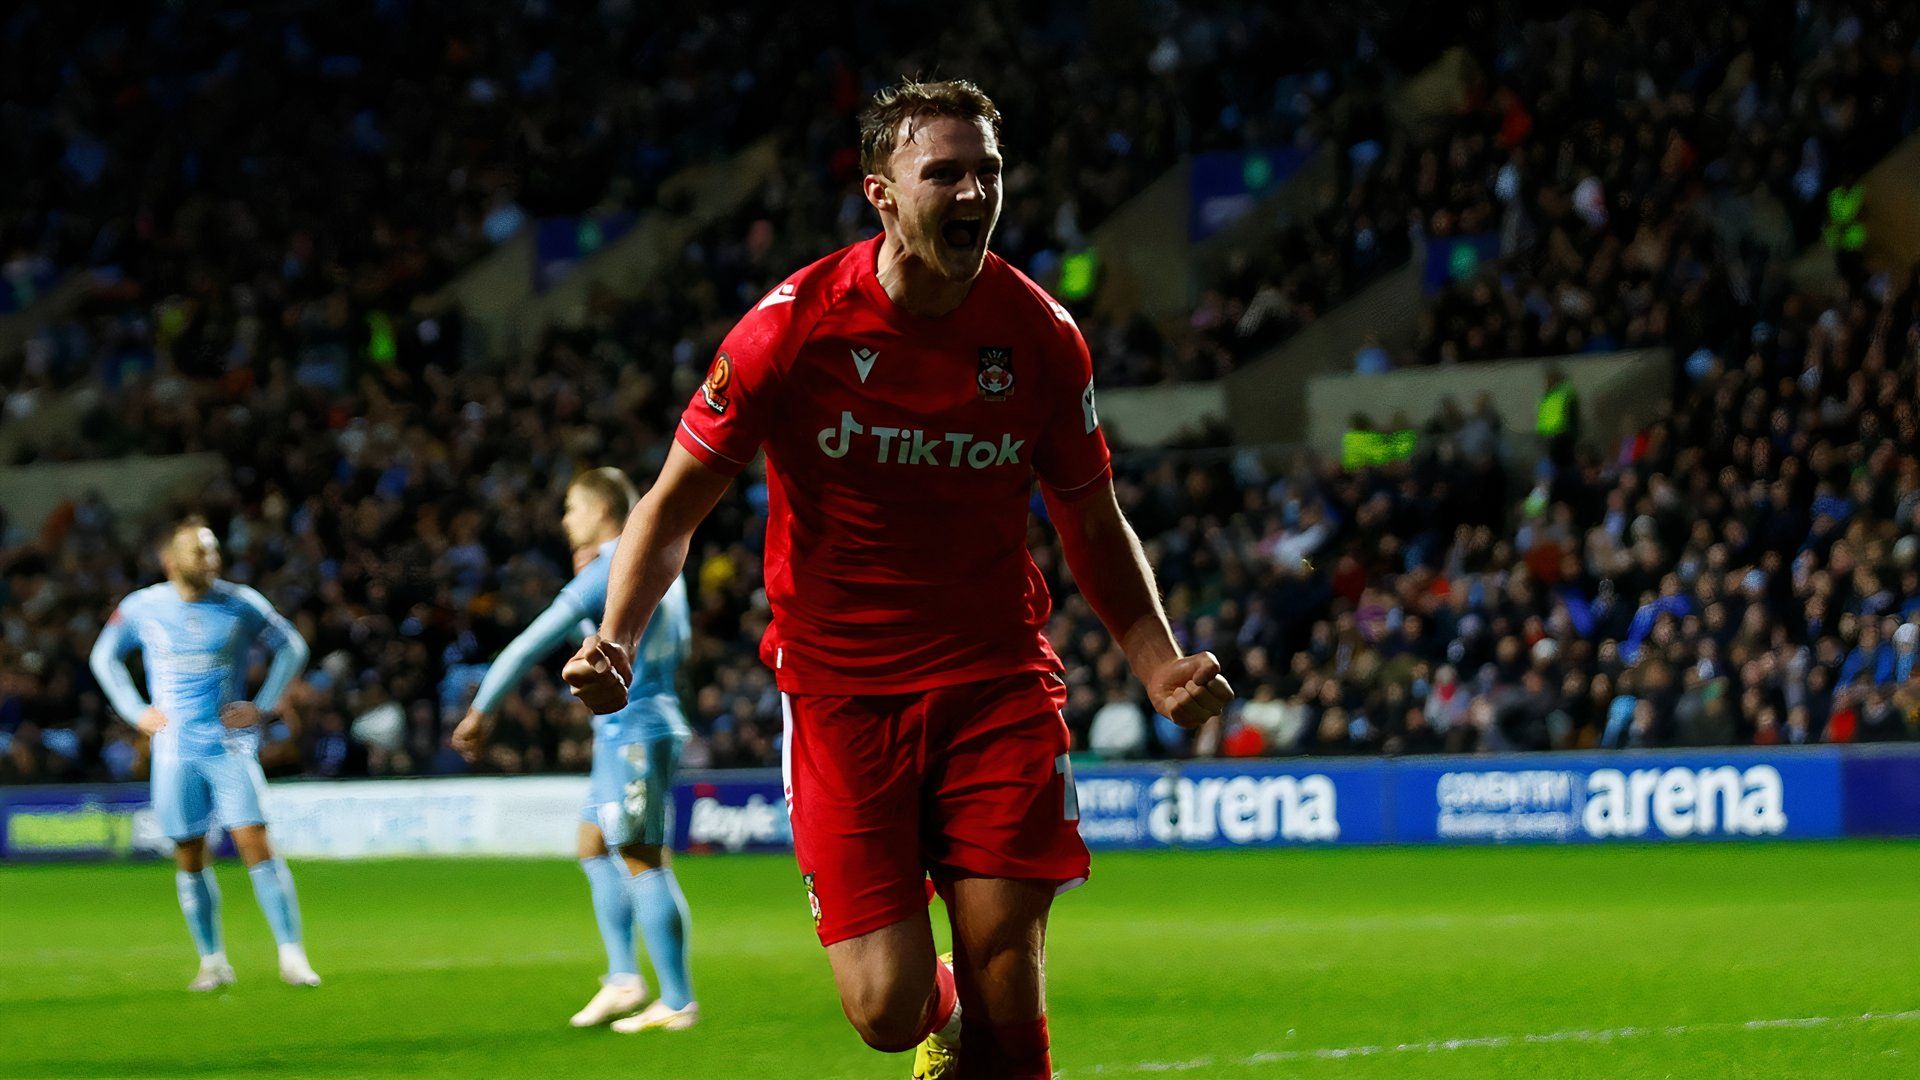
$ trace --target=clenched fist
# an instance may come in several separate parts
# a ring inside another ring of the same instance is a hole
[[[490,717],[476,710],[469,710],[451,735],[451,745],[467,762],[477,762],[491,734],[492,722]]]
[[[1171,660],[1161,665],[1146,682],[1153,705],[1159,712],[1184,728],[1197,728],[1220,714],[1234,696],[1234,692],[1223,676],[1219,660],[1209,651]]]
[[[574,656],[563,666],[562,677],[572,690],[573,694],[597,716],[616,713],[627,705],[632,673],[632,661],[625,647],[594,634],[588,636]]]

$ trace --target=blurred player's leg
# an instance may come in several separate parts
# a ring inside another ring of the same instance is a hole
[[[621,761],[629,776],[617,823],[621,854],[631,875],[627,882],[633,911],[660,984],[660,997],[637,1016],[615,1023],[614,1030],[627,1033],[649,1030],[683,1030],[697,1023],[700,1015],[693,991],[688,959],[691,924],[687,902],[667,859],[667,828],[670,794],[679,751],[678,740],[664,739],[625,747]]]
[[[264,826],[256,824],[238,827],[231,830],[236,847],[247,866],[257,903],[266,919],[278,946],[280,975],[283,981],[295,986],[319,986],[321,981],[307,957],[302,940],[301,918],[291,875],[285,861],[272,853]]]
[[[235,975],[223,951],[219,891],[205,854],[205,835],[210,823],[212,799],[211,787],[195,761],[185,760],[163,749],[156,751],[152,769],[151,796],[161,827],[175,843],[177,896],[201,962],[195,977],[189,985],[190,991],[207,992],[232,983]]]
[[[204,867],[198,871],[176,870],[176,884],[182,909],[198,954],[203,960],[223,953],[220,923],[220,894],[211,867]]]
[[[198,992],[211,991],[234,982],[234,973],[224,953],[220,921],[220,895],[213,870],[206,862],[204,837],[178,840],[175,851],[177,896],[200,960],[199,970],[188,989]]]
[[[248,871],[258,904],[278,944],[279,966],[282,981],[295,986],[319,986],[321,982],[304,949],[300,912],[290,870],[269,846],[264,817],[266,782],[257,759],[247,755],[228,754],[205,762],[212,783],[215,814],[227,828]]]
[[[987,878],[962,878],[943,888],[953,925],[955,972],[966,1022],[958,1077],[1004,1080],[1047,1080],[1052,1074],[1044,988],[1045,927],[1055,888],[1052,884]]]
[[[687,902],[670,866],[661,865],[640,872],[628,880],[640,926],[660,983],[661,1000],[672,1009],[683,1008],[694,1000],[687,957],[691,925]]]
[[[618,857],[609,854],[598,826],[582,821],[579,832],[580,863],[587,878],[596,919],[609,965],[600,990],[569,1022],[576,1027],[591,1027],[633,1012],[645,1003],[647,988],[639,972],[635,951],[633,908],[628,890],[628,873]]]

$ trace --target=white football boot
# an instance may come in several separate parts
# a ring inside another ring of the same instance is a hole
[[[201,958],[197,975],[187,988],[194,992],[211,992],[235,983],[235,974],[224,953],[216,953]]]
[[[614,1019],[636,1013],[647,1001],[647,985],[638,975],[614,977],[603,977],[601,988],[583,1008],[571,1017],[569,1023],[576,1028],[594,1027]]]
[[[313,969],[300,942],[279,946],[279,960],[280,974],[284,983],[294,986],[317,987],[321,985],[321,979]]]
[[[699,1022],[699,1008],[697,1002],[691,1002],[679,1010],[668,1007],[660,1000],[656,1000],[637,1015],[613,1022],[611,1026],[614,1031],[625,1034],[651,1030],[682,1031],[692,1027]]]

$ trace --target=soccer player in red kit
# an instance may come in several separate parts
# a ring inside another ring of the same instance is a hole
[[[764,297],[730,332],[687,410],[659,479],[629,518],[615,555],[603,626],[566,665],[564,677],[596,715],[624,705],[632,651],[660,597],[681,572],[692,533],[734,477],[764,448],[770,501],[764,575],[774,618],[761,646],[784,697],[784,778],[800,868],[847,1017],[868,1045],[891,1053],[921,1046],[916,1076],[1050,1077],[1043,974],[1045,925],[1053,897],[1088,878],[1088,853],[1077,832],[1060,662],[1043,635],[1051,599],[1025,545],[1030,486],[1037,475],[1071,571],[1163,714],[1192,727],[1219,713],[1232,695],[1212,654],[1180,655],[1139,544],[1115,502],[1108,449],[1097,420],[1089,352],[1068,311],[987,248],[1002,201],[997,109],[971,82],[902,83],[879,93],[861,118],[865,194],[885,231],[801,270]],[[929,873],[948,906],[955,947],[951,968],[936,957],[923,884]]]

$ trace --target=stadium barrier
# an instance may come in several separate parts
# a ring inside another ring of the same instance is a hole
[[[1219,760],[1088,767],[1078,770],[1073,798],[1064,806],[1094,849],[1389,844],[1810,839],[1867,836],[1920,836],[1920,746],[1590,753],[1384,759]],[[576,777],[281,782],[271,785],[267,815],[278,849],[295,857],[348,858],[429,855],[571,855],[586,780]],[[0,789],[0,859],[163,856],[170,846],[154,822],[144,783]],[[675,847],[692,852],[786,851],[792,843],[778,772],[758,771],[689,773],[674,788]]]

